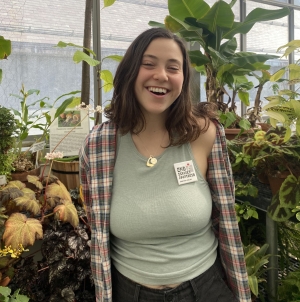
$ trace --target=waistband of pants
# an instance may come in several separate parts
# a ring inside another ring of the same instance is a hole
[[[135,282],[121,274],[112,264],[112,274],[116,274],[118,277],[126,287],[129,290],[135,291],[136,287],[139,286],[140,290],[142,290],[146,292],[159,293],[175,293],[183,290],[191,286],[192,286],[193,290],[197,281],[205,276],[205,278],[208,278],[213,277],[217,269],[223,277],[224,275],[220,259],[218,258],[217,258],[212,266],[207,270],[203,273],[196,277],[190,280],[186,281],[183,282],[176,287],[172,288],[170,288],[156,289],[147,287]]]

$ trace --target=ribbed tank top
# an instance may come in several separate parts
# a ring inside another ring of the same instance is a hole
[[[147,159],[138,152],[135,146],[130,133],[118,137],[118,146],[113,178],[113,187],[110,218],[111,241],[111,257],[114,265],[123,275],[138,283],[153,285],[173,284],[189,280],[199,275],[212,266],[216,258],[217,240],[211,228],[211,221],[212,201],[209,187],[197,166],[192,152],[190,144],[186,144],[167,148],[161,156],[157,157],[158,163],[151,168],[146,166]],[[198,181],[179,186],[175,173],[174,164],[189,160],[193,161]]]

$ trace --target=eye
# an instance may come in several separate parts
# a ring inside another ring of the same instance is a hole
[[[180,70],[181,69],[177,66],[171,66],[167,68],[170,69],[168,70],[175,72]]]
[[[141,65],[149,67],[152,67],[153,65],[153,63],[149,62],[142,62],[142,64]]]

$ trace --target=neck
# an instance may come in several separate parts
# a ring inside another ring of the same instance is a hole
[[[154,134],[158,134],[166,131],[165,122],[165,117],[161,115],[145,115],[145,127],[141,132],[141,134],[145,134],[149,135]]]

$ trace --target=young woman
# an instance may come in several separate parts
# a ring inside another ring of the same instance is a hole
[[[82,189],[92,232],[91,263],[96,289],[97,302],[161,302],[165,301],[184,302],[216,302],[251,301],[242,247],[234,207],[234,184],[228,159],[223,128],[215,119],[215,114],[210,105],[204,102],[192,107],[190,92],[190,67],[188,55],[183,43],[178,37],[164,29],[149,29],[137,37],[128,49],[117,70],[114,81],[114,94],[110,107],[104,111],[109,121],[95,127],[88,136],[80,153]]]

